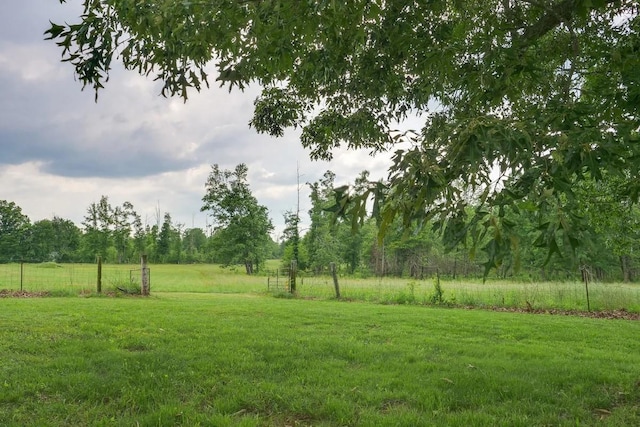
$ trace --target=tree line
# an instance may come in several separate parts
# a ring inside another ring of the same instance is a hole
[[[38,261],[71,262],[95,262],[98,256],[110,263],[137,263],[143,253],[151,263],[184,263],[207,262],[229,265],[242,264],[250,274],[261,265],[265,259],[277,256],[278,246],[269,236],[273,227],[266,208],[258,203],[247,184],[247,165],[241,164],[233,170],[221,170],[218,165],[214,165],[205,185],[206,193],[203,199],[202,211],[207,211],[212,221],[212,231],[208,232],[200,228],[187,228],[184,224],[175,222],[168,211],[162,215],[158,210],[155,224],[145,223],[128,200],[121,205],[113,205],[105,194],[88,206],[80,226],[68,219],[57,217],[31,222],[18,205],[11,201],[0,200],[0,262]]]
[[[468,206],[457,218],[413,220],[408,224],[398,217],[386,226],[371,212],[381,208],[369,205],[366,214],[353,211],[364,207],[358,202],[361,194],[372,186],[366,170],[351,185],[336,187],[334,173],[327,171],[321,180],[310,184],[310,227],[300,237],[299,214],[292,212],[285,214],[286,227],[281,244],[284,265],[295,261],[299,269],[317,273],[326,272],[330,263],[335,262],[342,266],[343,271],[351,274],[408,276],[417,278],[434,275],[486,277],[490,274],[501,278],[514,277],[530,280],[615,280],[632,281],[640,272],[640,207],[625,195],[628,180],[610,175],[599,180],[587,179],[573,184],[571,201],[549,197],[547,209],[540,211],[534,203],[525,201],[512,207],[487,208],[480,200],[482,195],[467,191],[466,197]],[[506,256],[498,258],[494,254],[502,249],[499,244],[511,247]],[[576,208],[569,211],[563,210],[562,201]],[[465,188],[464,183],[449,183],[453,187]],[[479,228],[478,217],[483,223]]]
[[[107,196],[102,196],[98,202],[91,203],[80,227],[70,220],[56,216],[51,219],[38,220],[32,223],[16,204],[4,200],[0,201],[0,214],[2,225],[0,232],[0,261],[5,262],[34,261],[71,262],[95,262],[99,255],[107,263],[129,263],[139,261],[141,254],[147,254],[151,262],[158,263],[200,262],[214,261],[210,255],[210,240],[200,228],[187,229],[172,220],[170,213],[165,213],[160,223],[144,224],[131,203],[127,202],[120,206],[112,206]]]
[[[454,245],[447,244],[453,239],[445,233],[473,234],[473,219],[477,217],[482,204],[473,202],[477,195],[469,194],[469,215],[459,224],[464,230],[443,228],[434,219],[408,227],[397,218],[383,234],[373,214],[360,222],[358,215],[341,215],[349,206],[341,206],[346,191],[355,197],[370,185],[368,173],[364,170],[352,185],[336,187],[335,174],[329,170],[317,182],[309,183],[311,207],[308,212],[308,227],[301,229],[301,214],[297,210],[284,213],[285,229],[276,242],[270,236],[273,227],[266,208],[258,203],[247,182],[248,167],[242,163],[233,170],[224,170],[214,164],[208,178],[201,210],[209,214],[213,222],[211,230],[188,228],[172,219],[171,214],[157,212],[156,223],[144,223],[132,204],[112,205],[106,195],[89,205],[80,226],[67,219],[57,217],[31,222],[14,202],[0,201],[0,262],[22,261],[93,262],[99,257],[110,263],[136,263],[144,253],[152,263],[218,263],[226,265],[243,265],[248,275],[259,270],[266,259],[279,258],[285,268],[295,261],[297,269],[312,274],[326,274],[331,263],[339,265],[342,273],[364,276],[392,275],[420,278],[438,274],[454,277],[487,275],[487,270],[500,277],[517,277],[535,280],[574,279],[586,275],[591,279],[632,281],[637,274],[640,257],[640,208],[621,194],[625,181],[613,178],[597,181],[584,181],[574,188],[579,210],[572,211],[572,224],[580,223],[580,227],[549,243],[549,236],[562,236],[562,230],[550,230],[551,223],[570,224],[562,218],[542,217],[535,207],[521,204],[518,210],[485,210],[482,217],[489,223],[501,217],[501,228],[494,228],[495,232],[518,238],[510,243],[516,247],[501,263],[492,263],[492,252],[500,236],[478,236],[480,245],[470,245],[466,237]],[[568,242],[577,234],[582,240],[579,246]]]

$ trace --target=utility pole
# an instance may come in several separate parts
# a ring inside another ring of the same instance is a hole
[[[296,288],[296,282],[297,270],[299,262],[299,224],[300,218],[299,214],[300,208],[300,181],[299,162],[297,162],[296,174],[297,182],[297,198],[295,218],[295,226],[294,235],[292,236],[293,244],[293,259],[291,263],[290,272],[290,292],[295,294]]]

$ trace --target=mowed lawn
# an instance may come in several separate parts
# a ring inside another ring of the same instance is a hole
[[[0,426],[196,426],[386,426],[452,425],[467,426],[499,426],[587,425],[640,426],[640,322],[634,321],[597,319],[399,305],[386,305],[328,300],[280,299],[265,295],[158,293],[149,298],[84,297],[0,299]]]

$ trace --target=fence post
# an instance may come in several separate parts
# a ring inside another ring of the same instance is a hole
[[[150,292],[149,285],[149,272],[147,260],[147,255],[144,253],[141,257],[141,295],[148,296]]]
[[[21,260],[20,265],[20,290],[22,293],[23,289],[23,271],[24,261]]]
[[[337,274],[336,269],[336,264],[333,262],[330,263],[330,268],[333,279],[336,296],[337,299],[340,299],[340,292]]]
[[[292,260],[291,263],[289,274],[289,283],[290,291],[293,295],[296,291],[296,285],[297,265],[296,260]]]
[[[101,256],[97,256],[97,293],[101,293],[102,289],[102,260]]]
[[[581,268],[582,278],[585,285],[586,296],[587,304],[587,309],[589,313],[590,311],[590,303],[589,290],[588,286],[590,278],[590,272],[587,266],[582,264]]]

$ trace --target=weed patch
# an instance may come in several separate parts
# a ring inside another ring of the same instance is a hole
[[[36,264],[35,267],[38,268],[45,268],[53,269],[62,268],[62,265],[55,262],[42,262],[44,263]]]
[[[16,291],[8,290],[3,288],[0,292],[0,298],[29,298],[46,297],[51,296],[51,293],[47,291],[38,292]]]

